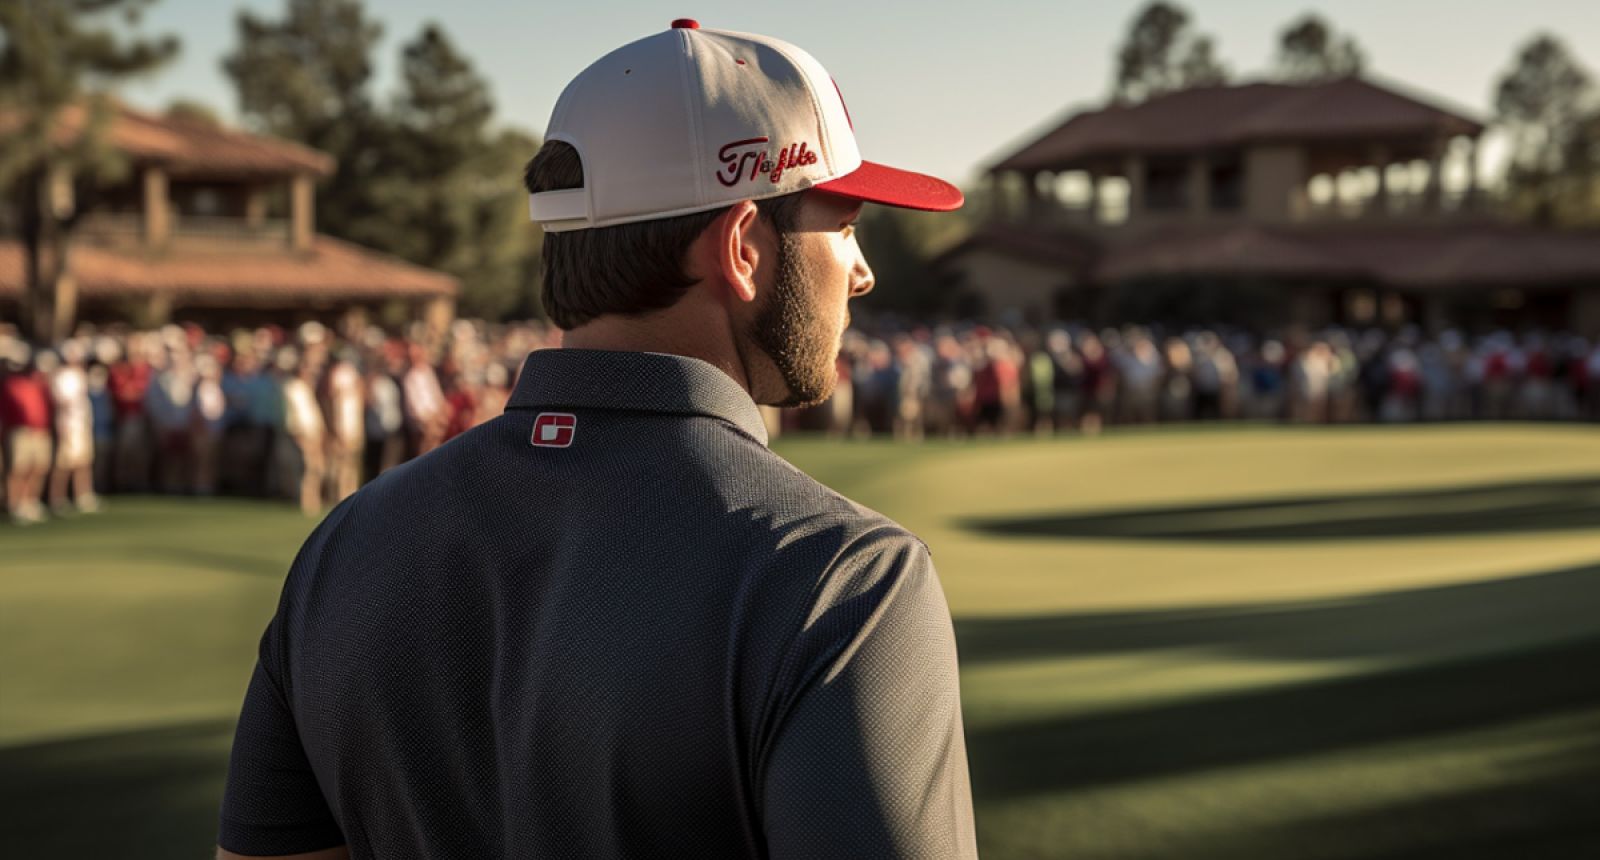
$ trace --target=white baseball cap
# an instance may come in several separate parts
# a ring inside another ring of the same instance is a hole
[[[584,187],[530,194],[530,217],[550,233],[644,221],[711,210],[743,200],[758,200],[813,188],[856,199],[912,209],[948,211],[961,207],[964,195],[954,186],[937,178],[862,160],[841,92],[823,67],[804,50],[771,37],[701,28],[695,20],[679,19],[666,31],[632,42],[597,60],[567,85],[554,108],[545,139],[574,146],[583,164]]]

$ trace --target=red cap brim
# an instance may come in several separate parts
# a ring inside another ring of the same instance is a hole
[[[846,175],[816,186],[819,190],[864,201],[923,211],[951,211],[960,208],[964,202],[964,194],[954,185],[931,176],[895,168],[873,162],[863,161],[860,168]]]

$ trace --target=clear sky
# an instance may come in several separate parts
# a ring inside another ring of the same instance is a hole
[[[1092,105],[1108,92],[1112,53],[1145,0],[987,0],[983,4],[914,0],[794,0],[774,2],[599,0],[366,0],[369,16],[383,23],[386,34],[375,54],[378,96],[390,92],[398,50],[428,19],[438,21],[492,84],[500,122],[540,133],[564,84],[591,61],[626,42],[665,28],[676,17],[696,17],[704,26],[768,34],[793,42],[813,54],[837,80],[849,105],[864,157],[967,182],[987,163],[1063,118],[1071,108]],[[1219,54],[1236,76],[1258,75],[1269,65],[1282,26],[1305,11],[1317,11],[1366,49],[1370,69],[1486,120],[1491,109],[1493,87],[1521,44],[1538,30],[1558,34],[1591,72],[1600,78],[1600,0],[1325,0],[1309,4],[1267,0],[1189,0],[1184,3],[1199,30],[1215,37]],[[220,69],[221,57],[235,48],[237,9],[280,17],[285,0],[160,0],[146,15],[140,29],[178,35],[184,43],[180,59],[149,79],[126,86],[124,96],[135,105],[158,109],[179,96],[206,103],[230,119],[236,115],[235,91]]]

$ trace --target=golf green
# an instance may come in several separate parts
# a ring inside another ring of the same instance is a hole
[[[1455,858],[1600,856],[1600,490],[1600,433],[1593,426],[1461,425],[1436,427],[1297,429],[1262,427],[1127,431],[1096,438],[895,444],[783,438],[774,448],[823,482],[909,526],[930,544],[957,623],[967,735],[985,858]],[[133,858],[208,856],[233,719],[286,568],[314,521],[281,504],[229,499],[112,498],[105,513],[0,532],[0,848],[8,857],[67,856],[92,850]]]

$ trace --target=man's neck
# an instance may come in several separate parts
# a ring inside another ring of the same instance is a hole
[[[713,317],[676,312],[681,308],[676,307],[642,318],[632,318],[610,315],[597,318],[563,333],[561,346],[565,348],[662,353],[700,359],[720,369],[750,394],[751,388],[744,364],[724,324]]]

